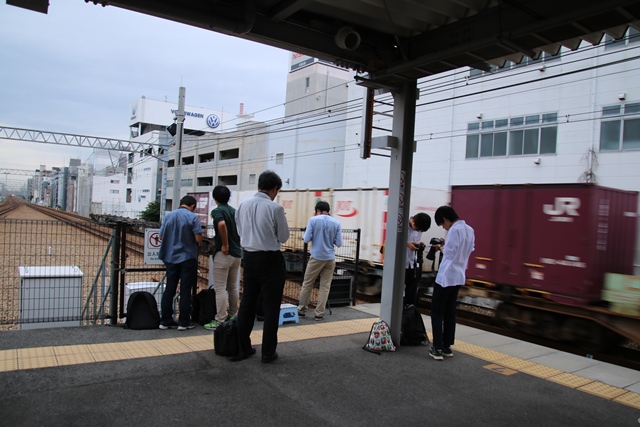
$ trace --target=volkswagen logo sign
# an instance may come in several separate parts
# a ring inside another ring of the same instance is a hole
[[[206,120],[207,125],[211,128],[217,128],[220,124],[220,119],[217,115],[213,114],[212,114],[208,116]]]

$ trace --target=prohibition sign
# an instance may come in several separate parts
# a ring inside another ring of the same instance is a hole
[[[160,248],[161,244],[161,240],[160,237],[159,232],[156,231],[149,234],[149,238],[148,243],[150,248],[155,249]]]

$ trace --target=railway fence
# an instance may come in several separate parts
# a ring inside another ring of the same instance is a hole
[[[159,303],[164,287],[165,265],[146,265],[144,257],[144,229],[159,228],[159,224],[121,221],[100,223],[95,221],[57,220],[0,219],[0,300],[2,304],[0,316],[0,329],[29,329],[47,327],[124,323],[127,300],[131,293],[140,290],[152,292]],[[330,306],[356,304],[355,284],[358,279],[360,242],[360,230],[343,230],[343,246],[335,251],[337,264],[329,300]],[[282,302],[297,303],[306,265],[309,259],[309,246],[303,242],[304,229],[290,229],[291,236],[282,249],[286,261],[287,275]],[[197,285],[194,294],[207,287],[212,281],[212,262],[209,256],[200,253]],[[317,299],[317,283],[311,297],[312,305]]]

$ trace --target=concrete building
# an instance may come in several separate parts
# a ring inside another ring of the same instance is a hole
[[[96,172],[93,177],[91,208],[91,214],[102,215],[126,216],[125,205],[125,200],[127,188],[126,185],[126,176],[124,172],[103,174]]]
[[[164,186],[167,182],[166,164],[171,162],[172,156],[170,152],[167,157],[167,148],[174,142],[174,138],[166,129],[174,123],[178,108],[178,104],[148,99],[143,96],[131,105],[130,132],[132,141],[148,142],[162,147],[155,155],[151,152],[130,153],[127,157],[127,177],[124,216],[138,218],[141,212],[146,209],[150,202],[157,201],[164,205],[164,198],[168,194]],[[236,119],[231,113],[220,110],[214,110],[186,105],[185,110],[184,132],[187,139],[222,131],[226,129],[233,129]],[[171,211],[171,201],[166,208]]]
[[[241,111],[234,130],[192,138],[186,135],[182,149],[181,181],[180,196],[192,194],[200,201],[198,211],[203,219],[203,223],[208,223],[208,213],[212,207],[211,190],[217,184],[227,185],[234,192],[253,194],[257,188],[257,179],[260,173],[266,169],[274,170],[282,177],[284,188],[309,188],[321,186],[338,188],[343,186],[346,115],[346,103],[348,99],[348,83],[351,77],[348,71],[310,57],[294,53],[291,57],[290,70],[287,79],[285,114],[283,119],[265,123],[253,121]],[[167,211],[171,210],[174,179],[174,146],[169,148],[167,180]]]
[[[413,185],[449,191],[453,185],[486,184],[558,183],[594,182],[602,186],[640,191],[640,93],[636,63],[640,40],[637,30],[631,28],[624,39],[614,42],[608,37],[598,46],[584,45],[575,52],[562,48],[557,55],[542,54],[537,60],[528,59],[519,64],[507,62],[503,66],[487,72],[465,69],[422,80],[418,84],[420,95],[417,105],[415,136],[417,148],[413,163]],[[359,159],[359,152],[346,150],[345,186],[388,186],[388,159],[377,156],[365,160]],[[356,147],[360,143],[361,123],[355,119],[347,125],[347,147]],[[378,95],[376,111],[384,113],[392,99],[390,95]],[[377,128],[391,128],[390,120],[381,114],[377,114],[374,123]],[[350,102],[356,102],[362,99],[362,88],[350,90]],[[636,264],[640,267],[640,247],[636,251]],[[385,135],[383,131],[374,129],[374,135]],[[385,150],[373,150],[383,154]]]

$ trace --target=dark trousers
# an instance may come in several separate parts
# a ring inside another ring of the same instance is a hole
[[[243,291],[237,318],[238,333],[242,352],[248,352],[251,347],[250,335],[253,328],[260,298],[262,299],[262,307],[264,314],[264,320],[262,340],[262,355],[268,357],[272,356],[276,352],[278,327],[281,302],[285,280],[286,271],[284,257],[280,251],[245,252],[243,256],[244,271],[243,276]]]
[[[456,308],[458,292],[461,286],[457,286],[443,287],[435,282],[432,297],[431,317],[433,340],[433,348],[442,350],[449,347],[454,344],[456,320]]]
[[[405,271],[405,287],[404,304],[415,304],[417,295],[417,285],[418,281],[417,276],[418,268],[407,268]]]
[[[173,319],[173,300],[177,291],[178,283],[180,283],[180,291],[179,318],[178,322],[179,326],[188,326],[190,322],[191,302],[191,295],[192,289],[196,286],[198,261],[197,259],[190,259],[177,264],[169,263],[165,263],[166,267],[166,286],[162,296],[161,305],[161,310],[162,314],[161,319],[162,323],[169,322]]]

